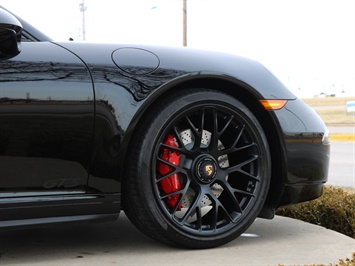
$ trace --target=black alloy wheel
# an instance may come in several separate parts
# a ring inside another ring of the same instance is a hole
[[[137,227],[150,236],[170,244],[190,248],[209,248],[224,244],[236,238],[250,226],[260,212],[267,196],[270,180],[270,156],[267,142],[261,126],[251,111],[233,97],[218,91],[203,89],[181,91],[167,98],[158,106],[148,112],[134,138],[134,143],[128,158],[127,178],[123,183],[123,201],[126,214]]]

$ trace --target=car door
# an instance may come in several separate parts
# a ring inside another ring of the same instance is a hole
[[[47,196],[81,194],[85,193],[88,179],[88,169],[91,153],[94,122],[94,97],[92,80],[88,71],[83,62],[75,55],[69,51],[51,42],[22,42],[22,52],[13,58],[0,60],[0,200],[5,198],[7,202],[23,202],[27,200]]]

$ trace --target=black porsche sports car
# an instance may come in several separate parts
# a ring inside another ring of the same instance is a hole
[[[121,210],[143,232],[153,238],[172,245],[190,248],[207,248],[225,244],[242,234],[257,217],[272,219],[277,207],[315,199],[321,195],[323,185],[327,181],[330,144],[327,128],[317,115],[259,63],[245,58],[226,54],[181,48],[172,48],[152,46],[66,42],[55,42],[15,15],[0,6],[0,228],[17,227],[55,223],[116,220]]]

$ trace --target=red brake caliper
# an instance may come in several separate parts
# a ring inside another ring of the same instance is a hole
[[[181,183],[179,179],[178,174],[173,174],[166,178],[165,178],[159,183],[160,189],[162,189],[165,194],[169,194],[181,189]],[[161,159],[170,163],[174,165],[179,165],[180,161],[180,153],[175,151],[171,151],[165,147],[161,156]],[[166,175],[173,170],[172,167],[160,162],[158,164],[158,170],[161,175]],[[173,195],[168,197],[165,201],[169,208],[174,208],[179,200],[179,195]],[[172,147],[178,147],[177,143],[172,135],[168,135],[164,143],[165,144]],[[181,202],[177,210],[180,210],[182,206]]]

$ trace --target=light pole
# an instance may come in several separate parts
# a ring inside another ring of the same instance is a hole
[[[187,47],[187,0],[183,0],[183,9],[182,7],[183,15],[183,46]],[[151,8],[152,10],[157,8],[157,6],[154,6]]]
[[[85,5],[84,0],[81,1],[83,2],[79,4],[80,12],[82,12],[82,39],[85,40],[86,31],[85,30],[85,12],[87,9],[87,7]]]
[[[187,46],[187,0],[183,0],[183,46]]]

